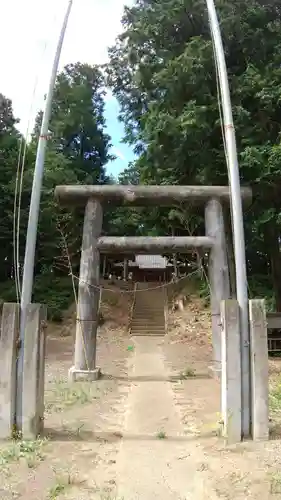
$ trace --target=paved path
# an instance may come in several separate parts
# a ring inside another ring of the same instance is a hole
[[[125,423],[121,447],[117,464],[118,468],[117,473],[118,499],[131,500],[161,500],[198,500],[218,498],[207,491],[202,472],[198,478],[198,459],[202,461],[202,454],[198,448],[198,443],[189,439],[184,435],[178,412],[175,405],[171,383],[166,380],[169,375],[166,369],[161,345],[162,339],[138,337],[135,341],[135,347],[134,356],[130,359],[129,376],[133,378],[141,377],[137,382],[132,382],[131,389],[128,397]],[[142,381],[142,375],[146,380]]]

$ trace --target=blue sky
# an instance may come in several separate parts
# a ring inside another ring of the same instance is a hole
[[[44,96],[47,92],[54,55],[63,19],[69,0],[4,0],[0,0],[1,6],[1,18],[6,19],[12,19],[12,26],[15,36],[11,38],[11,24],[7,22],[2,23],[0,33],[0,47],[5,46],[9,38],[9,50],[1,51],[1,70],[0,92],[12,99],[15,116],[20,119],[19,129],[27,138],[33,129],[34,121],[37,111],[44,108]],[[105,64],[108,60],[108,48],[114,44],[116,38],[122,31],[121,20],[125,5],[132,5],[135,0],[74,0],[60,60],[60,71],[66,64],[78,62],[93,64]],[[108,166],[108,171],[116,176],[127,166],[129,161],[133,159],[133,154],[129,147],[121,143],[124,133],[123,128],[118,119],[118,104],[110,93],[106,101],[106,111],[107,131],[112,138],[113,147],[112,151],[118,158]]]
[[[134,159],[134,154],[131,148],[127,145],[122,143],[122,140],[124,136],[124,129],[122,124],[118,119],[119,110],[119,106],[117,101],[112,95],[106,101],[105,117],[107,122],[107,133],[111,136],[113,145],[112,152],[118,158],[112,162],[108,164],[107,168],[108,172],[117,177],[121,171],[125,169],[129,162]]]

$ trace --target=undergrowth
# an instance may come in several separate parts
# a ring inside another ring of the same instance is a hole
[[[61,322],[64,316],[64,312],[68,310],[74,300],[72,277],[63,275],[59,276],[55,276],[50,271],[36,276],[34,281],[33,302],[42,303],[47,304],[48,320],[56,322]],[[207,278],[198,269],[198,272],[192,273],[179,281],[170,285],[168,291],[170,298],[181,293],[187,296],[191,294],[196,294],[204,300],[206,306],[209,306],[210,300],[210,293],[209,284]],[[273,311],[275,308],[275,301],[270,276],[257,275],[248,277],[248,282],[249,298],[265,298],[267,311]],[[4,302],[16,302],[17,300],[14,279],[0,283],[0,304]],[[106,295],[105,299],[109,306],[116,307],[118,303],[118,297],[111,292]],[[77,290],[78,280],[75,279],[75,286]]]
[[[71,277],[65,276],[56,277],[50,274],[44,274],[35,277],[33,296],[33,302],[38,303],[42,303],[47,305],[48,317],[49,321],[60,322],[63,320],[63,314],[70,306],[74,300],[73,287]],[[15,284],[13,280],[8,281],[0,284],[0,295],[2,303],[5,302],[16,302],[16,295]]]
[[[63,380],[55,380],[54,382],[50,383],[46,391],[45,404],[45,410],[47,413],[56,412],[61,412],[75,405],[84,405],[100,397],[99,386],[85,382],[77,382],[70,384]]]
[[[270,410],[274,413],[280,413],[281,409],[281,381],[280,381],[277,387],[276,387],[270,391],[269,396],[269,400]]]
[[[8,444],[4,447],[0,447],[0,466],[4,467],[8,465],[13,462],[18,462],[21,460],[25,460],[29,468],[35,468],[40,462],[44,460],[44,456],[42,450],[47,441],[46,439],[39,439],[32,441],[14,441]]]

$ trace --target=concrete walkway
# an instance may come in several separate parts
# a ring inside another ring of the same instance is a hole
[[[153,337],[137,337],[135,341],[135,347],[134,356],[130,359],[129,375],[132,379],[131,390],[128,397],[124,430],[117,466],[118,499],[131,500],[161,500],[208,500],[217,498],[206,486],[204,476],[198,472],[198,465],[204,457],[197,442],[189,439],[184,435],[178,412],[174,402],[172,383],[167,381],[169,374],[166,369],[162,349],[162,339]]]

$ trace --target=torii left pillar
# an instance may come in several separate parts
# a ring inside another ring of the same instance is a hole
[[[97,380],[99,376],[99,370],[96,366],[96,343],[99,313],[100,291],[100,254],[97,244],[102,230],[103,214],[102,206],[99,201],[90,198],[85,209],[82,248],[80,265],[79,288],[77,309],[76,332],[74,360],[74,365],[69,372],[69,380],[74,381],[80,378],[88,380]]]
[[[229,275],[226,248],[224,222],[222,205],[219,199],[214,198],[209,200],[205,207],[205,215],[206,235],[213,238],[214,244],[211,250],[209,257],[208,271],[211,290],[212,333],[213,355],[213,364],[212,371],[220,377],[221,367],[221,337],[222,333],[221,316],[221,301],[226,300],[230,298],[230,290]]]

